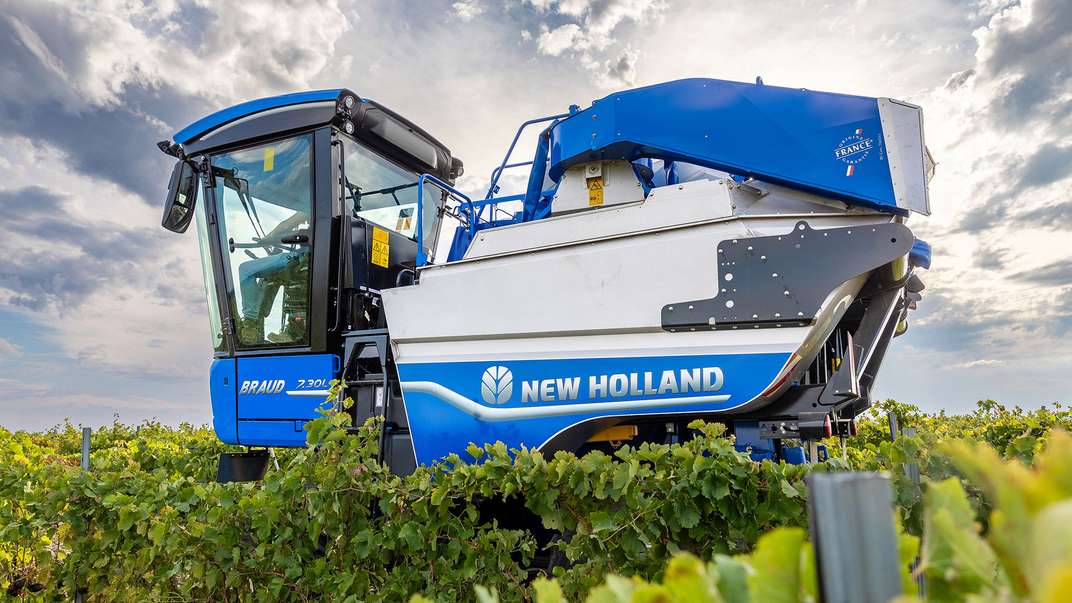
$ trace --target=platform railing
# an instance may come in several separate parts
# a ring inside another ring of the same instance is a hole
[[[418,184],[417,213],[417,267],[425,266],[434,258],[434,251],[431,259],[425,251],[423,220],[425,185],[428,184],[446,193],[448,197],[453,199],[459,203],[460,215],[455,217],[464,218],[466,227],[471,237],[475,235],[479,222],[492,223],[497,204],[517,199],[509,198],[502,198],[473,201],[470,197],[443,181],[430,174],[423,174],[419,177]],[[482,216],[485,209],[489,209],[490,218],[485,220]]]
[[[493,170],[485,199],[490,200],[499,191],[498,182],[503,173],[506,169],[528,165],[532,165],[531,161],[515,163],[509,163],[510,158],[522,134],[529,126],[533,125],[566,118],[580,110],[577,105],[571,105],[568,112],[533,119],[526,121],[521,124],[516,132],[500,165]]]
[[[418,247],[416,264],[418,268],[426,265],[430,262],[429,254],[425,252],[423,220],[425,184],[430,184],[458,202],[466,221],[466,226],[471,236],[475,235],[478,225],[481,221],[484,210],[489,209],[489,219],[484,222],[489,223],[494,220],[494,213],[500,203],[523,201],[526,197],[526,193],[494,197],[499,189],[498,183],[504,171],[508,169],[532,165],[534,161],[527,161],[510,163],[509,160],[523,132],[530,126],[566,118],[580,110],[578,106],[571,105],[568,112],[533,119],[523,122],[517,130],[501,163],[491,173],[489,187],[484,200],[474,201],[467,195],[456,189],[449,184],[430,174],[421,174],[418,183],[417,216],[417,239]],[[436,251],[432,249],[433,258]]]

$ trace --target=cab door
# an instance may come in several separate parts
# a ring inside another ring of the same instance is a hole
[[[331,150],[321,130],[219,153],[210,157],[213,199],[224,274],[234,368],[234,387],[220,390],[234,396],[237,441],[241,444],[261,446],[296,446],[305,444],[304,423],[321,416],[318,410],[326,399],[331,380],[338,376],[340,359],[324,348],[327,285],[327,266],[318,258],[329,256],[331,205],[317,198],[318,191],[331,189],[317,163],[330,160]]]

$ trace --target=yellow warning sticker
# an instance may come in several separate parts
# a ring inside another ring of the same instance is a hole
[[[588,203],[589,207],[600,206],[604,204],[604,184],[602,176],[591,178],[587,178],[586,181],[588,192]]]
[[[389,266],[389,233],[385,230],[374,226],[373,230],[371,258],[371,263],[386,268]]]
[[[264,149],[263,158],[263,171],[266,172],[272,171],[274,167],[275,146],[271,146]]]

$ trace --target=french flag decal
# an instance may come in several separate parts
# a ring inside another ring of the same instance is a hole
[[[847,165],[846,173],[846,177],[851,177],[854,173],[854,164],[851,163]],[[854,133],[856,136],[860,136],[863,132],[862,128],[857,128]]]

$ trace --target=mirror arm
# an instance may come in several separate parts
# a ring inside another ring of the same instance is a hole
[[[157,143],[157,147],[166,154],[181,160],[185,160],[186,156],[182,146],[176,143],[174,144],[169,140],[164,140]]]

